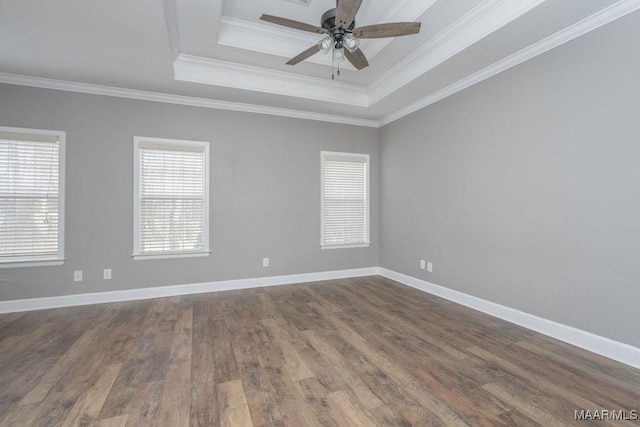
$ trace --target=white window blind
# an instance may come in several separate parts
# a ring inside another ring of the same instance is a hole
[[[208,143],[184,141],[152,139],[136,139],[137,177],[136,201],[137,201],[135,248],[134,255],[176,255],[208,252]]]
[[[322,152],[322,157],[321,246],[326,248],[333,247],[363,246],[369,244],[369,202],[368,198],[369,156],[361,154]]]
[[[63,214],[62,149],[64,142],[64,132],[45,131],[0,127],[0,264],[4,265],[25,262],[63,260],[62,232],[63,228]]]

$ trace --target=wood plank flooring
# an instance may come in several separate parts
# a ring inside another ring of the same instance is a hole
[[[132,426],[393,426],[640,425],[638,420],[575,421],[575,411],[624,410],[627,418],[640,409],[640,371],[497,319],[377,276],[315,283],[0,315],[0,426],[59,425]]]

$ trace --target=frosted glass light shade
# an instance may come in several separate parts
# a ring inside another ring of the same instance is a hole
[[[351,34],[347,34],[343,39],[343,44],[346,49],[350,52],[352,53],[356,51],[359,47],[359,40]]]
[[[324,54],[326,54],[330,52],[333,47],[333,40],[329,35],[318,42],[318,47],[320,51]]]

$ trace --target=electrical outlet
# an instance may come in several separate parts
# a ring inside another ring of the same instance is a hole
[[[420,260],[420,269],[425,270],[426,266],[426,261],[424,260]]]
[[[82,281],[83,274],[82,270],[78,270],[74,272],[73,280],[78,282]]]
[[[430,261],[428,264],[427,262],[427,271],[429,272],[433,272],[433,265]]]
[[[103,279],[106,280],[110,280],[112,277],[112,270],[110,269],[104,269],[103,274]]]
[[[265,267],[269,267],[269,258],[263,258],[262,261],[262,266]]]

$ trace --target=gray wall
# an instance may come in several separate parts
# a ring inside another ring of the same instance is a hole
[[[0,269],[0,300],[5,300],[190,283],[378,266],[378,131],[374,129],[261,115],[165,104],[6,85],[0,85],[0,126],[61,130],[67,132],[66,201],[66,261],[63,267]],[[144,136],[211,141],[211,198],[210,237],[212,254],[205,258],[132,261],[133,199],[133,136]],[[368,153],[371,157],[371,192],[372,244],[370,248],[320,250],[320,150]],[[84,282],[72,282],[73,270],[84,270]],[[113,268],[113,280],[102,280],[103,268]],[[263,269],[261,257],[269,257],[271,266]]]
[[[0,125],[67,131],[66,261],[63,267],[0,269],[0,300],[25,298],[374,266],[378,265],[640,347],[640,282],[640,146],[638,142],[640,101],[639,13],[636,13],[378,130],[349,126],[4,85],[0,85]],[[134,135],[211,141],[211,257],[204,258],[144,261],[132,261],[132,160]],[[372,161],[372,247],[364,249],[324,250],[319,249],[319,153],[322,149],[370,153]],[[434,263],[433,274],[418,269],[421,257]],[[84,269],[84,282],[73,283],[72,271]],[[113,268],[112,281],[102,281],[102,268]],[[263,256],[270,256],[272,266],[265,270],[259,265]],[[378,240],[378,212],[381,218]]]
[[[640,56],[637,49],[640,38],[640,15],[636,13],[449,98],[384,127],[381,131],[381,266],[568,325],[640,347],[640,80]],[[418,269],[420,257],[434,262],[433,274]]]

